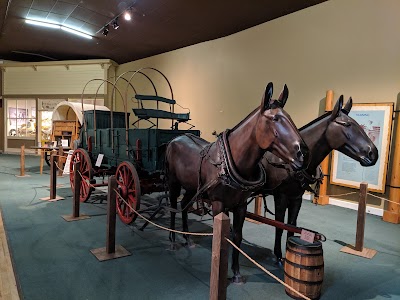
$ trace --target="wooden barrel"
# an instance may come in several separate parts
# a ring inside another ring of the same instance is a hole
[[[300,239],[298,236],[293,236],[288,239],[286,251],[286,256],[284,268],[284,274],[285,282],[299,292],[312,299],[319,299],[321,294],[321,286],[323,281],[324,271],[324,266],[322,244],[318,241],[313,243],[309,243]],[[286,293],[291,297],[295,299],[302,299],[301,297],[286,287]]]

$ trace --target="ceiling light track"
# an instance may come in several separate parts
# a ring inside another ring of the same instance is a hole
[[[56,29],[60,29],[69,33],[83,37],[88,39],[92,39],[92,36],[88,34],[66,26],[55,23],[37,20],[29,19],[25,19],[25,21],[27,24],[45,27]]]
[[[109,30],[110,24],[115,30],[118,29],[120,26],[118,20],[121,15],[123,15],[124,19],[128,21],[130,21],[132,18],[132,10],[136,2],[136,0],[133,4],[124,10],[112,19],[101,28],[95,33],[97,34],[101,32],[105,36],[107,36],[109,32]]]

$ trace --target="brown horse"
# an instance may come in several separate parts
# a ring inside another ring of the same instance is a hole
[[[288,223],[296,226],[299,212],[302,202],[302,196],[306,190],[310,190],[309,184],[314,184],[317,167],[330,152],[335,149],[352,158],[360,162],[361,166],[371,166],[375,164],[378,158],[378,150],[359,124],[355,120],[348,116],[352,106],[352,101],[351,97],[342,110],[343,96],[340,96],[332,112],[328,112],[301,128],[299,130],[311,153],[311,160],[307,169],[297,172],[286,166],[277,164],[278,159],[272,153],[267,153],[262,161],[264,167],[266,171],[267,177],[266,185],[263,188],[263,194],[271,194],[274,196],[275,210],[275,219],[284,223],[286,209],[288,209]],[[277,263],[282,264],[282,258],[281,241],[283,230],[276,228],[274,252],[277,258]],[[293,233],[288,232],[288,237],[293,235]]]
[[[245,218],[246,208],[246,200],[252,192],[264,185],[265,181],[265,174],[260,162],[264,154],[268,149],[290,164],[295,170],[305,168],[308,164],[308,149],[289,115],[282,109],[286,102],[288,95],[288,90],[285,86],[278,100],[272,100],[273,86],[270,82],[266,88],[261,106],[257,108],[231,130],[226,131],[219,135],[216,142],[210,143],[198,137],[188,134],[176,138],[169,143],[166,152],[166,171],[170,197],[171,207],[177,209],[177,198],[180,194],[182,186],[186,191],[181,202],[183,230],[188,232],[187,215],[187,209],[193,198],[201,198],[212,202],[213,216],[230,209],[233,213],[233,241],[239,247],[242,240],[242,229]],[[239,270],[238,250],[233,249],[232,258],[233,282],[240,283],[242,279]],[[171,229],[175,229],[175,212],[171,211]],[[173,249],[175,244],[175,234],[171,232],[170,237]],[[189,237],[185,236],[188,245],[192,244]]]

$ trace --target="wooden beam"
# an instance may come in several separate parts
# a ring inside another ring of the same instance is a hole
[[[325,205],[329,204],[329,196],[327,196],[328,177],[324,177],[323,181],[320,186],[319,195],[318,200],[317,198],[317,203],[321,205]],[[326,92],[326,96],[325,111],[332,111],[333,105],[332,106],[333,98],[333,94],[334,96],[333,90],[329,90]],[[321,168],[324,175],[328,175],[329,171],[329,162],[330,156],[328,155],[323,161],[321,164]]]

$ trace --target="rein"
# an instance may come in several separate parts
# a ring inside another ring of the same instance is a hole
[[[301,187],[317,196],[319,195],[319,189],[324,177],[324,175],[320,166],[318,166],[316,175],[317,176],[311,175],[305,170],[294,171],[291,167],[291,166],[285,163],[277,163],[270,161],[267,157],[267,162],[274,167],[279,168],[283,168],[288,172],[289,178],[293,178],[299,182],[301,186]],[[316,183],[316,187],[314,189],[309,185]]]

